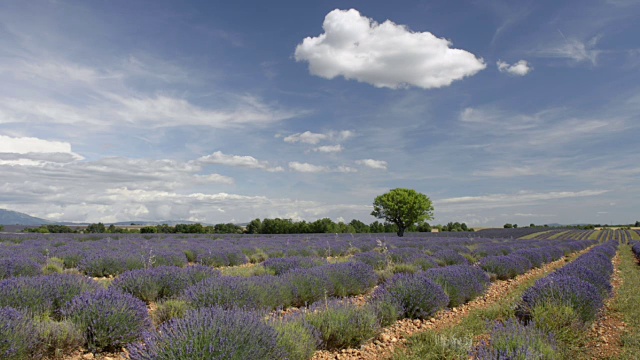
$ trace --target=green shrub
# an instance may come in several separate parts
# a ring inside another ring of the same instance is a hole
[[[175,299],[170,299],[157,304],[157,309],[153,312],[152,317],[154,323],[157,326],[166,322],[173,319],[179,318],[183,318],[189,308],[187,302],[183,300]]]
[[[398,264],[394,264],[392,268],[392,273],[394,274],[403,273],[414,274],[417,270],[417,266],[413,264],[400,263]]]
[[[359,346],[367,340],[376,336],[380,330],[380,326],[374,308],[367,306],[359,306],[352,304],[336,302],[333,301],[328,303],[322,302],[311,307],[311,312],[306,314],[305,319],[318,331],[323,342],[324,349],[339,349]]]
[[[65,354],[67,354],[81,347],[84,342],[84,337],[82,332],[72,321],[49,321],[45,320],[37,323],[37,333],[39,353],[48,357],[60,358]]]
[[[311,326],[302,318],[294,318],[296,319],[286,320],[279,319],[271,321],[271,326],[275,329],[278,334],[277,340],[278,346],[285,350],[288,355],[288,360],[310,360],[320,344],[320,340],[315,329]]]

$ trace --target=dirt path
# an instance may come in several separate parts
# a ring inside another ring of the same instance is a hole
[[[598,318],[593,323],[589,332],[588,338],[592,339],[586,346],[586,359],[618,359],[622,350],[621,337],[627,324],[623,323],[623,315],[611,308],[616,301],[618,290],[622,285],[622,279],[619,268],[620,264],[620,257],[619,253],[613,258],[614,270],[612,277],[613,296],[605,301],[605,305]],[[628,251],[625,247],[618,251]]]
[[[533,278],[539,278],[565,265],[567,260],[562,259],[549,263],[540,268],[534,269],[513,279],[507,280],[500,280],[493,282],[483,296],[459,307],[438,312],[433,318],[426,320],[419,320],[403,319],[384,329],[378,337],[367,342],[358,349],[346,349],[335,351],[317,351],[311,360],[345,359],[362,360],[384,359],[389,357],[397,347],[406,342],[406,338],[417,333],[433,330],[439,330],[457,325],[472,311],[487,308],[497,302],[524,282]],[[576,256],[588,252],[591,248],[579,252]]]

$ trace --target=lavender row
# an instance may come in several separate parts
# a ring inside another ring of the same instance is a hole
[[[610,241],[594,248],[571,263],[536,282],[532,287],[526,290],[516,310],[516,319],[511,319],[504,323],[495,323],[489,332],[490,341],[482,341],[469,355],[478,360],[503,359],[548,359],[561,358],[563,344],[572,341],[574,331],[586,331],[590,322],[594,320],[603,305],[603,300],[611,295],[610,277],[613,272],[612,259],[615,255],[618,241]]]
[[[585,323],[593,320],[603,304],[604,299],[610,295],[611,291],[610,278],[613,272],[612,258],[616,255],[618,242],[610,241],[604,244],[597,246],[568,265],[539,280],[524,293],[518,312],[520,318],[527,321],[533,316],[537,307],[550,305],[567,306],[574,310]]]
[[[185,236],[175,235],[149,239],[132,236],[110,237],[92,237],[63,234],[29,237],[13,235],[0,241],[0,279],[16,276],[33,276],[42,274],[41,268],[48,266],[51,259],[58,259],[64,268],[77,268],[85,274],[94,277],[115,276],[129,270],[171,265],[182,267],[191,262],[209,266],[231,266],[292,256],[318,258],[380,251],[380,242],[388,249],[393,261],[403,261],[408,257],[417,254],[434,256],[434,261],[446,264],[464,264],[457,255],[464,256],[470,261],[491,255],[505,255],[518,249],[550,245],[550,241],[527,240],[520,241],[477,238],[434,238],[417,236],[383,239],[364,234],[360,236],[294,236],[290,235],[265,237],[246,236],[215,240],[202,236]],[[423,255],[419,262],[425,266],[428,262]],[[450,256],[452,250],[458,253]]]

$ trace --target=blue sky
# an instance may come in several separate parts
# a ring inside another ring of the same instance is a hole
[[[257,217],[375,221],[370,214],[374,197],[396,187],[412,188],[429,196],[436,206],[434,224],[457,220],[475,226],[499,226],[505,223],[627,223],[639,220],[640,178],[640,40],[640,0],[523,1],[85,1],[37,1],[3,1],[0,7],[0,207],[58,221],[194,220],[208,223],[245,222]]]

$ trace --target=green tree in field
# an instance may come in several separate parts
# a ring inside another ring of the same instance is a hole
[[[503,226],[506,230],[507,228],[509,229],[514,227],[513,224],[509,223],[507,223]]]
[[[433,206],[431,200],[427,196],[412,189],[396,188],[375,198],[373,203],[374,209],[371,215],[384,220],[397,226],[397,235],[402,237],[407,228],[417,223],[433,219]]]

